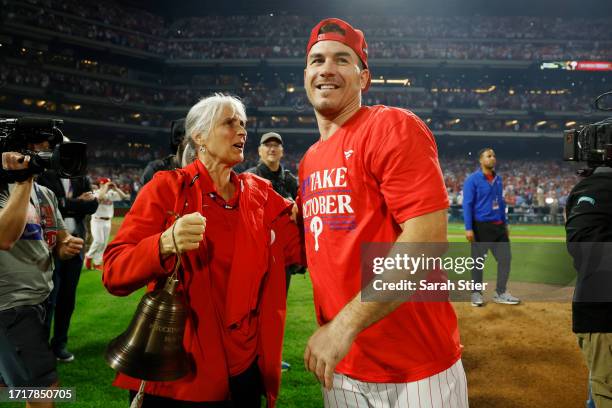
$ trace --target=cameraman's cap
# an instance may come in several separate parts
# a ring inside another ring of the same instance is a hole
[[[100,177],[98,180],[98,184],[102,185],[110,182],[110,179],[105,177]]]
[[[365,69],[368,69],[368,49],[363,31],[353,28],[349,23],[337,18],[328,18],[321,21],[312,29],[306,50],[307,56],[313,45],[320,41],[328,40],[340,42],[350,47],[357,55],[360,59]],[[343,30],[344,34],[336,32],[319,33],[322,27],[329,24],[335,24]],[[367,91],[371,82],[371,75],[363,91]]]
[[[269,132],[262,135],[260,142],[260,145],[265,143],[271,140],[276,140],[282,145],[283,143],[281,135],[277,133],[273,132]]]

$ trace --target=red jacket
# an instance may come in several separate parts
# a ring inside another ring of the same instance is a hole
[[[181,284],[188,307],[197,318],[193,319],[188,317],[184,337],[184,346],[195,362],[196,372],[179,380],[168,382],[147,382],[145,393],[188,401],[221,401],[229,398],[228,371],[221,335],[222,325],[237,330],[250,322],[249,315],[257,309],[258,315],[258,363],[265,387],[268,406],[273,407],[279,391],[281,354],[286,306],[285,279],[285,265],[303,262],[298,227],[287,217],[292,204],[275,193],[269,182],[250,173],[237,174],[241,188],[238,207],[240,220],[237,225],[235,246],[236,250],[230,273],[224,322],[220,322],[213,308],[208,265],[205,261],[206,239],[200,245],[200,249],[183,254],[181,260],[184,271]],[[161,233],[174,223],[174,214],[183,215],[202,208],[202,190],[198,181],[199,177],[208,176],[202,163],[197,161],[181,170],[157,172],[153,180],[143,187],[115,238],[105,251],[103,281],[108,291],[116,295],[125,296],[145,285],[151,290],[159,280],[164,281],[171,272],[175,259],[160,263],[158,243]],[[113,385],[137,391],[140,381],[119,373]]]

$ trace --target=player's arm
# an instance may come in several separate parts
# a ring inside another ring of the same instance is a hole
[[[398,307],[403,301],[389,302],[361,302],[361,291],[349,304],[347,304],[341,311],[334,320],[339,319],[338,323],[345,327],[347,331],[355,335],[387,315]],[[408,220],[401,225],[402,232],[395,243],[447,243],[447,210],[444,209]]]
[[[129,195],[119,188],[116,184],[112,183],[112,189],[116,192],[119,197],[120,200],[125,200],[129,198]]]
[[[99,202],[105,199],[106,199],[106,195],[108,192],[110,183],[105,183],[101,185],[97,192],[96,196]]]
[[[361,331],[385,317],[401,305],[404,301],[380,302],[361,302],[361,291],[336,315],[332,321],[322,327],[309,339],[304,356],[305,365],[309,371],[314,372],[325,387],[330,389],[332,385],[334,368],[348,352],[355,338]],[[447,210],[443,209],[410,219],[401,224],[402,232],[395,243],[447,243]]]

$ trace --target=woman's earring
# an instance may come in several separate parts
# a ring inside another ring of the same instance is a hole
[[[200,146],[199,150],[201,153],[205,153],[206,151],[205,147],[203,145],[201,146]]]

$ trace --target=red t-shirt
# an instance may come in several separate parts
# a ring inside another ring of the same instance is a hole
[[[239,217],[237,205],[239,199],[240,185],[236,175],[232,172],[231,181],[235,186],[235,195],[227,202],[218,194],[210,177],[206,171],[202,171],[200,181],[203,192],[203,214],[207,219],[205,235],[208,261],[211,275],[211,284],[215,306],[221,322],[225,322],[225,316],[228,286],[234,251],[235,233]],[[245,325],[246,329],[223,330],[223,342],[227,358],[230,377],[239,374],[247,369],[255,359],[257,344],[257,324]],[[257,315],[251,318],[256,319]]]
[[[434,138],[427,126],[414,114],[406,110],[380,106],[362,108],[328,139],[318,141],[306,153],[299,167],[301,209],[304,221],[305,241],[308,265],[313,285],[315,308],[320,325],[329,322],[361,290],[360,245],[369,242],[395,242],[401,231],[400,224],[411,218],[447,208],[449,203],[438,160]],[[359,334],[346,357],[336,366],[336,371],[362,381],[373,382],[410,382],[431,376],[448,368],[461,356],[456,314],[449,302],[420,303],[408,301],[386,317]]]

